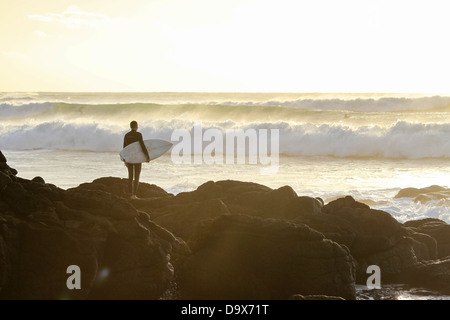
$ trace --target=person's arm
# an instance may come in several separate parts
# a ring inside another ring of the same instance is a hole
[[[148,160],[149,161],[150,161],[150,157],[148,153],[147,149],[144,143],[142,134],[140,132],[139,134],[139,142],[141,146],[142,150],[146,156]]]
[[[127,135],[125,134],[123,141],[123,148],[127,147],[126,146],[126,139]],[[125,166],[128,167],[127,163],[124,161],[123,161]]]

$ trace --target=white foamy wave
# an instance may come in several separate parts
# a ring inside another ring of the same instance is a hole
[[[24,105],[16,106],[12,104],[0,104],[0,114],[2,120],[22,120],[26,118],[33,118],[40,117],[44,115],[48,114],[53,111],[54,104],[50,102],[44,103],[29,103]]]
[[[450,158],[450,124],[432,124],[410,123],[401,121],[390,127],[370,126],[363,126],[355,128],[342,125],[323,124],[323,125],[289,123],[285,122],[241,124],[230,121],[220,122],[203,122],[201,126],[203,131],[210,129],[217,129],[224,135],[223,143],[227,142],[225,138],[227,130],[242,129],[245,133],[252,129],[258,134],[260,129],[267,129],[270,135],[271,129],[279,129],[279,153],[288,155],[301,156],[369,157],[421,159],[419,158]],[[105,151],[119,151],[122,146],[123,136],[127,130],[123,130],[123,126],[103,125],[96,123],[82,123],[58,121],[52,121],[35,125],[29,124],[9,126],[0,126],[0,149],[22,150],[27,149],[51,149]],[[161,120],[141,122],[140,129],[145,139],[154,138],[170,140],[174,130],[181,129],[188,130],[192,139],[203,139],[194,134],[193,128],[196,122],[185,120],[178,120],[166,121]],[[210,142],[204,141],[202,145],[206,146]]]
[[[194,183],[193,183],[186,180],[169,187],[165,188],[165,191],[172,194],[178,194],[182,192],[188,192],[196,190],[199,186]]]
[[[85,106],[112,105],[120,105],[125,108],[136,104],[177,105],[201,105],[205,106],[220,105],[224,106],[271,107],[280,107],[313,110],[321,110],[325,111],[334,110],[362,112],[387,112],[410,111],[450,111],[450,96],[428,95],[391,95],[383,94],[363,95],[351,94],[347,95],[341,94],[265,94],[251,93],[247,94],[237,93],[219,93],[215,94],[209,93],[46,93],[0,93],[0,103],[11,106],[26,106],[30,104],[43,104],[50,103],[71,105],[77,109],[81,104]]]
[[[4,126],[0,125],[0,149],[19,150],[44,149],[53,150],[72,150],[104,152],[117,151],[122,149],[123,137],[128,130],[124,130],[120,127],[112,125],[102,125],[98,123],[78,123],[59,121],[53,121],[33,125],[27,124],[19,126]],[[180,127],[180,121],[174,120],[169,122],[165,121],[159,121],[143,122],[143,127],[141,131],[146,138],[170,140],[171,135],[174,129]]]
[[[35,126],[25,125],[20,127],[6,128],[0,127],[0,146],[4,149],[20,150],[35,149],[88,150],[86,151],[110,151],[117,150],[120,146],[121,134],[118,132],[114,132],[108,129],[102,128],[95,124],[87,124],[81,125],[69,124],[62,122],[50,122],[40,124]]]
[[[400,199],[394,199],[390,201],[385,205],[377,206],[373,206],[372,208],[381,210],[385,211],[389,213],[396,219],[400,222],[403,223],[407,221],[424,219],[427,218],[433,218],[440,219],[450,224],[450,206],[440,206],[431,204],[423,204],[414,202],[412,198],[402,198]]]
[[[280,152],[293,155],[314,156],[363,157],[406,158],[415,159],[433,157],[450,157],[450,124],[431,124],[409,123],[400,121],[388,128],[376,126],[372,127],[365,126],[354,128],[338,125],[312,125],[284,126],[280,135]]]
[[[0,101],[3,101],[12,104],[19,103],[17,104],[27,103],[31,101],[35,100],[38,95],[37,93],[14,92],[0,92]]]

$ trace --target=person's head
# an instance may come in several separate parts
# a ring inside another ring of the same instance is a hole
[[[137,131],[138,129],[138,123],[135,121],[131,121],[130,124],[130,128],[133,130]]]

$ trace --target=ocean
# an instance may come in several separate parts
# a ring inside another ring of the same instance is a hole
[[[145,139],[155,138],[172,141],[176,146],[181,140],[172,140],[174,131],[181,130],[192,133],[201,125],[200,132],[212,131],[224,134],[228,130],[254,130],[257,134],[263,130],[278,130],[277,170],[271,174],[262,174],[263,163],[230,163],[226,162],[209,164],[205,162],[176,163],[171,152],[142,166],[141,181],[155,184],[174,194],[193,190],[206,181],[229,179],[257,182],[273,188],[289,185],[300,195],[320,197],[326,202],[343,195],[350,195],[374,208],[387,211],[401,222],[428,217],[438,218],[450,223],[450,210],[449,199],[442,199],[425,203],[415,202],[410,198],[394,198],[400,189],[408,187],[420,188],[434,185],[447,186],[450,179],[450,97],[422,94],[253,93],[0,93],[0,148],[7,158],[9,165],[19,170],[19,176],[30,179],[36,176],[65,189],[105,176],[127,177],[127,171],[119,157],[124,135],[129,129],[129,121],[136,120]],[[192,159],[209,144],[203,140],[201,146],[191,150]]]

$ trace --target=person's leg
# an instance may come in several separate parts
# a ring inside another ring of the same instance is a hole
[[[134,170],[134,186],[133,195],[136,195],[138,190],[139,184],[140,175],[141,171],[142,165],[141,163],[137,164],[136,163]]]
[[[133,193],[133,164],[127,164],[128,174],[128,191],[129,195],[132,195]]]

